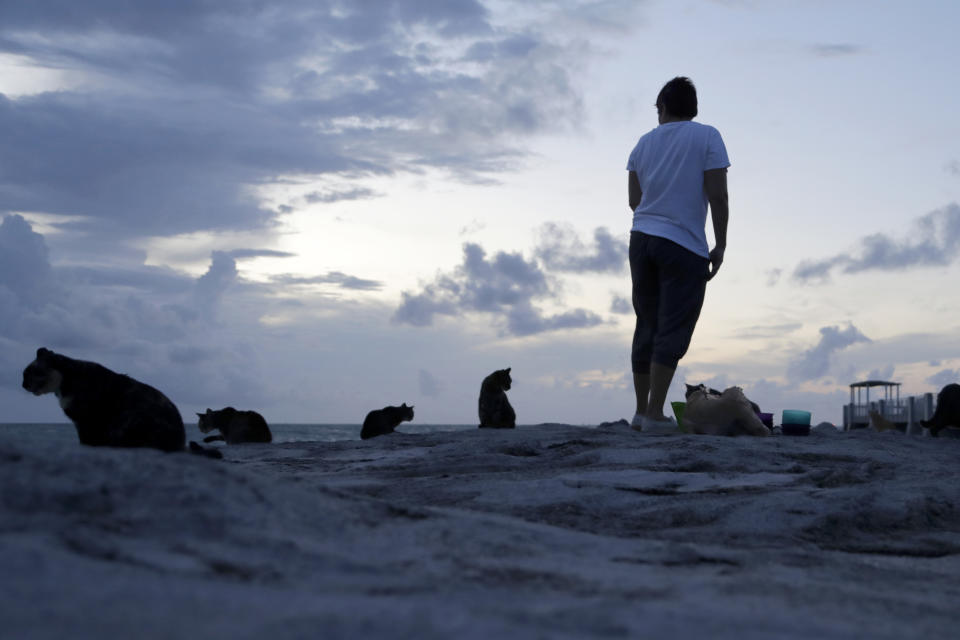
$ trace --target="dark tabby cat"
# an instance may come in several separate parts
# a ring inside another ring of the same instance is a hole
[[[36,359],[27,366],[23,373],[23,388],[36,395],[55,393],[66,416],[74,423],[80,443],[92,446],[127,447],[146,447],[169,451],[182,451],[185,447],[185,429],[178,409],[162,392],[129,376],[117,373],[97,363],[73,359],[41,347],[36,353]],[[191,451],[215,457],[222,457],[220,452],[191,443]]]
[[[697,385],[692,385],[686,384],[686,389],[685,398],[689,399],[692,393],[699,390],[703,390],[707,396],[721,396],[722,392],[712,388],[710,388],[703,384]],[[761,412],[759,406],[750,400],[750,404],[755,413],[760,414]]]
[[[221,434],[204,437],[204,442],[211,442],[217,440],[222,440],[229,444],[234,444],[247,442],[256,443],[271,443],[272,435],[266,422],[262,415],[254,411],[239,411],[230,406],[216,411],[207,408],[205,414],[197,413],[198,419],[198,427],[202,433],[208,433],[217,429]]]
[[[927,421],[921,421],[921,425],[930,430],[930,435],[936,437],[941,429],[951,426],[960,427],[960,384],[952,383],[945,386],[938,394],[936,410],[932,418]]]
[[[378,436],[393,433],[395,429],[401,422],[413,420],[415,408],[404,403],[400,406],[387,406],[382,409],[370,411],[363,422],[361,433],[361,438],[365,440]]]
[[[479,398],[479,410],[480,428],[516,428],[516,415],[508,400],[505,392],[511,388],[512,381],[510,374],[511,368],[495,371],[483,380]]]

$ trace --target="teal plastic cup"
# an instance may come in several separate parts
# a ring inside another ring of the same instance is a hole
[[[782,419],[782,424],[786,425],[787,424],[809,426],[811,421],[811,414],[809,411],[797,410],[783,410]]]

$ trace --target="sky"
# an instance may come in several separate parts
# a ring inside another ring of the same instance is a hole
[[[227,406],[258,410],[271,422],[360,423],[368,410],[407,402],[421,423],[474,423],[482,378],[510,366],[515,385],[508,395],[521,423],[562,422],[585,425],[632,416],[634,405],[629,359],[633,325],[627,252],[630,224],[624,164],[637,138],[657,125],[653,102],[664,81],[688,75],[699,89],[699,120],[720,130],[729,154],[730,223],[725,263],[710,284],[696,332],[667,400],[683,400],[683,383],[739,387],[764,410],[808,409],[816,421],[840,422],[851,382],[876,378],[902,383],[902,395],[934,392],[960,378],[960,265],[960,90],[955,82],[960,4],[953,2],[756,1],[250,0],[135,3],[122,0],[0,2],[0,422],[51,422],[65,419],[53,398],[35,398],[20,388],[21,372],[41,346],[133,376],[164,391],[184,414]]]

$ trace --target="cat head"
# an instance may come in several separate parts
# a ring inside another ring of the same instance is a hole
[[[711,395],[716,396],[721,395],[721,392],[715,389],[708,387],[704,384],[695,385],[685,384],[686,388],[685,398],[689,399],[692,394],[698,391],[702,391],[706,395],[710,396]]]
[[[507,369],[498,370],[493,373],[494,379],[498,387],[499,387],[505,391],[511,389],[512,379],[510,373],[511,367],[505,368]]]
[[[704,384],[696,385],[685,384],[686,389],[685,396],[688,400],[692,394],[697,391],[706,391],[706,388]]]
[[[208,433],[220,427],[222,423],[234,415],[237,411],[232,407],[227,407],[220,410],[212,410],[207,408],[205,413],[197,413],[198,419],[198,427],[201,432]]]
[[[408,421],[412,420],[414,416],[414,406],[412,405],[408,406],[404,403],[399,407],[400,411],[400,415],[403,420]]]
[[[36,353],[36,358],[24,369],[22,385],[24,389],[36,395],[41,395],[58,391],[62,383],[63,375],[58,369],[58,360],[60,356],[45,348],[39,348]]]

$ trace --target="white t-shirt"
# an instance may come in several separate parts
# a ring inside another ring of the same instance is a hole
[[[662,124],[641,137],[628,158],[627,170],[636,172],[642,192],[641,203],[635,208],[632,230],[668,239],[703,257],[710,257],[705,232],[708,199],[704,187],[704,170],[730,167],[725,146],[719,132],[714,127],[690,121],[679,121]]]

